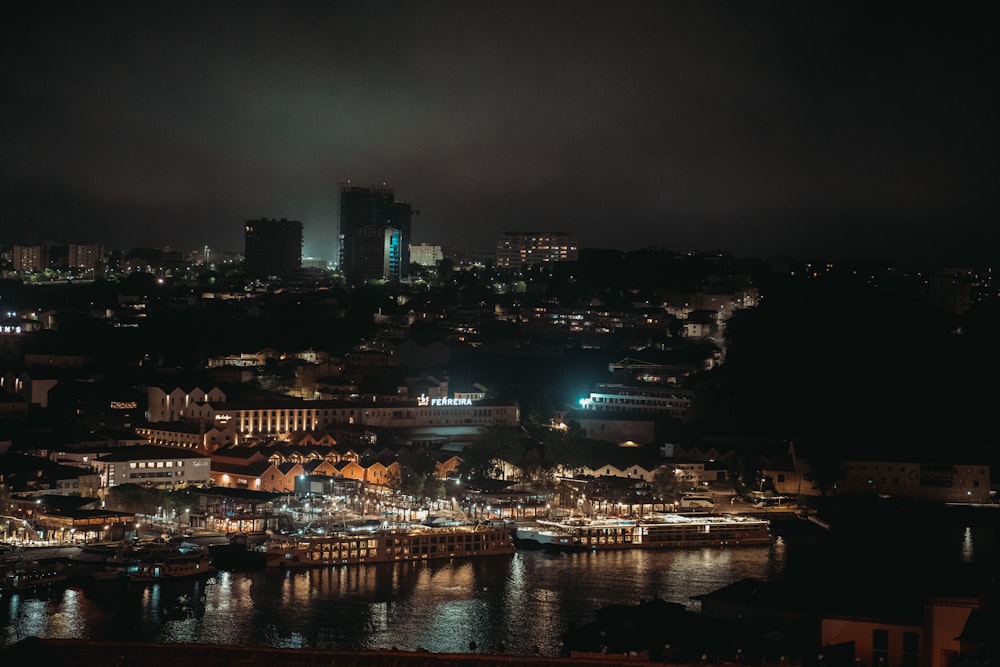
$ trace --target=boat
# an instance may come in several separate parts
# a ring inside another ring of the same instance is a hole
[[[468,557],[478,557],[514,554],[515,548],[509,529],[501,523],[481,522],[449,525],[409,525],[390,527],[371,526],[324,535],[270,535],[264,545],[266,567],[284,569],[318,566],[422,561]]]
[[[72,579],[82,581],[100,581],[119,580],[121,569],[134,558],[147,551],[144,547],[127,542],[115,542],[113,543],[96,543],[81,545],[76,553],[69,556],[67,563],[68,573]]]
[[[66,582],[68,578],[65,565],[57,562],[45,563],[35,560],[14,558],[0,563],[0,592],[6,593],[36,591],[52,585]]]
[[[515,543],[518,547],[566,551],[581,550],[604,550],[638,548],[650,549],[717,546],[745,546],[770,544],[772,540],[769,522],[760,518],[732,515],[711,515],[693,516],[670,513],[657,513],[638,519],[592,518],[569,519],[562,521],[538,520],[532,523],[518,524],[515,529]]]
[[[211,561],[218,569],[235,570],[259,569],[264,566],[262,553],[255,547],[264,541],[265,533],[245,533],[233,534],[204,532],[196,534],[184,536],[184,542],[201,546],[207,549]]]
[[[208,550],[202,546],[184,542],[160,545],[128,561],[120,570],[120,577],[135,582],[147,582],[208,576],[214,574],[216,569],[211,560]]]

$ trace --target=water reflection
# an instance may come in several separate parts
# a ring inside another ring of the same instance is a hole
[[[210,580],[153,583],[103,582],[57,591],[51,598],[11,596],[2,601],[3,645],[31,636],[238,644],[345,649],[422,648],[436,652],[463,652],[473,640],[482,650],[527,653],[537,646],[544,652],[556,652],[560,636],[570,625],[590,622],[597,608],[612,603],[627,603],[655,597],[690,605],[692,597],[745,577],[766,577],[774,568],[772,550],[766,546],[733,550],[707,549],[656,552],[634,551],[553,555],[541,552],[518,552],[512,556],[472,560],[322,568],[293,572],[219,572]]]
[[[973,533],[971,527],[967,526],[964,531],[961,547],[961,558],[963,563],[970,563],[974,562],[975,552],[973,544]]]
[[[744,578],[776,580],[814,575],[818,563],[851,556],[871,562],[872,550],[857,554],[845,548],[793,546],[779,539],[772,546],[654,551],[636,550],[558,554],[519,551],[511,556],[441,562],[329,567],[300,571],[217,572],[212,579],[150,584],[101,582],[35,596],[10,595],[0,599],[0,623],[3,646],[30,636],[340,649],[421,648],[434,652],[465,652],[473,640],[480,650],[528,654],[537,646],[543,654],[557,654],[561,635],[569,628],[591,622],[597,609],[610,604],[632,604],[655,597],[699,610],[694,598]],[[953,558],[968,562],[995,548],[996,536],[967,528],[950,540]]]

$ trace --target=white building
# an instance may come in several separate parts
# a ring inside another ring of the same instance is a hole
[[[187,412],[189,407],[195,404],[206,402],[225,403],[226,397],[224,392],[216,386],[206,391],[198,387],[187,389],[179,387],[167,388],[156,386],[145,386],[147,397],[147,408],[145,417],[148,422],[160,422],[189,421]]]
[[[696,406],[696,391],[670,386],[644,386],[613,384],[599,384],[588,398],[580,399],[580,410],[591,412],[618,413],[629,415],[643,415],[651,417],[665,416],[688,422],[693,416],[693,410]]]
[[[239,439],[234,427],[227,425],[209,425],[204,428],[197,424],[189,422],[157,422],[136,427],[136,433],[144,438],[150,444],[178,447],[200,451],[207,452],[210,445],[218,445],[224,447],[236,444]]]
[[[93,460],[93,464],[99,475],[101,488],[108,488],[124,484],[133,484],[163,488],[206,485],[209,481],[211,459],[207,456],[183,449],[150,445],[141,445],[129,447],[122,447]]]
[[[443,260],[443,254],[441,246],[422,243],[419,245],[410,245],[410,261],[422,266],[433,267],[439,262]]]
[[[186,411],[185,420],[221,429],[231,425],[239,435],[281,438],[295,432],[321,430],[333,425],[344,424],[396,428],[414,428],[436,426],[477,426],[483,428],[497,425],[516,426],[519,422],[519,410],[516,405],[487,403],[466,398],[441,398],[424,396],[415,401],[384,403],[350,403],[332,400],[284,400],[275,403],[249,402],[229,402],[193,404]]]

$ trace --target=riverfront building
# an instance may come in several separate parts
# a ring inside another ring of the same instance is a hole
[[[214,434],[221,438],[210,442],[226,445],[241,442],[244,437],[282,439],[293,433],[331,429],[340,426],[404,429],[417,429],[429,427],[466,427],[481,430],[494,426],[515,426],[521,422],[518,405],[483,400],[481,393],[471,392],[448,397],[419,396],[416,400],[374,400],[370,401],[316,400],[283,397],[265,400],[230,401],[218,386],[205,390],[199,387],[192,388],[147,386],[147,423],[141,432],[151,440],[191,447],[206,446],[209,441],[205,438]]]
[[[210,478],[210,467],[211,459],[207,456],[190,451],[169,447],[162,447],[151,445],[140,445],[129,447],[123,447],[94,459],[93,464],[101,479],[101,488],[108,488],[124,484],[133,484],[163,488],[171,488],[188,485],[198,486],[207,484]]]
[[[447,399],[450,403],[432,404],[421,400],[380,405],[370,403],[354,404],[333,400],[291,400],[276,402],[209,402],[191,405],[187,410],[185,419],[210,425],[235,425],[236,432],[243,436],[254,437],[283,438],[294,432],[322,430],[332,426],[344,424],[407,429],[420,427],[462,425],[475,426],[483,429],[493,426],[516,426],[519,422],[518,406],[465,399]]]
[[[899,456],[891,458],[884,453],[880,456],[844,459],[841,463],[843,475],[837,486],[838,495],[878,495],[911,501],[985,504],[991,502],[991,466],[983,459],[976,462],[956,463],[953,451],[946,455],[929,457],[915,456],[907,457]]]

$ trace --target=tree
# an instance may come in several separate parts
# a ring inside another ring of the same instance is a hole
[[[524,447],[521,457],[517,464],[522,473],[522,478],[524,481],[537,482],[547,478],[550,476],[545,474],[548,470],[542,453],[538,447]]]
[[[521,391],[518,400],[524,420],[528,424],[548,425],[555,411],[554,405],[548,392],[537,386],[530,386]]]
[[[462,453],[463,462],[460,466],[460,472],[466,476],[477,477],[495,478],[502,475],[501,461],[515,463],[519,461],[523,455],[523,448],[516,428],[504,426],[492,426],[485,431],[479,440],[469,445]]]
[[[290,388],[295,384],[295,371],[294,367],[282,363],[276,359],[268,358],[265,362],[264,366],[258,370],[256,380],[258,386],[262,389],[266,391],[278,393],[288,393]]]
[[[140,514],[154,515],[160,513],[166,517],[180,516],[193,507],[194,501],[191,491],[187,489],[169,490],[142,486],[134,484],[123,484],[111,488],[106,501],[106,507],[112,510]]]
[[[806,458],[808,469],[803,475],[824,498],[840,478],[842,473],[842,465],[831,443],[825,442],[813,450]]]
[[[752,491],[761,490],[761,478],[763,466],[761,451],[755,446],[751,446],[740,454],[735,464],[736,472],[734,487],[741,496],[749,496]]]
[[[425,498],[436,499],[443,497],[444,493],[444,484],[436,475],[435,459],[432,453],[422,446],[401,450],[397,458],[400,468],[398,483],[398,490],[404,494],[419,499]]]
[[[662,465],[655,470],[652,482],[652,487],[655,495],[663,500],[676,498],[680,489],[680,485],[673,467],[668,465]]]
[[[585,433],[580,425],[576,422],[569,422],[565,431],[553,429],[547,433],[543,440],[545,456],[548,466],[552,468],[560,466],[567,470],[574,471],[581,469],[591,460],[594,449],[594,443],[585,437]]]

